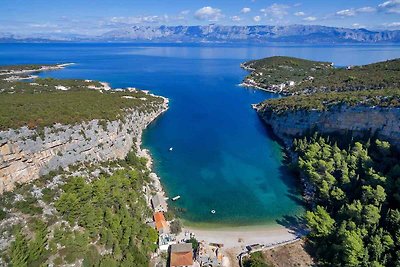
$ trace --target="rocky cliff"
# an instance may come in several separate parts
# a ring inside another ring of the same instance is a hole
[[[299,110],[287,111],[280,113],[275,113],[270,109],[260,106],[255,108],[260,116],[272,129],[274,133],[288,145],[293,141],[293,137],[299,137],[311,131],[317,131],[321,133],[350,133],[354,136],[358,136],[366,134],[374,135],[379,138],[390,142],[399,149],[400,147],[400,108],[389,108],[377,107],[340,105],[325,111],[321,110]]]
[[[59,168],[64,168],[72,164],[87,162],[97,162],[124,158],[131,149],[134,144],[139,145],[139,141],[143,130],[159,115],[167,109],[167,100],[165,99],[164,103],[156,106],[152,112],[144,113],[133,110],[127,114],[123,120],[105,121],[93,120],[79,124],[73,125],[56,125],[44,128],[44,131],[40,132],[23,127],[16,130],[11,129],[7,131],[0,131],[0,193],[7,191],[12,190],[16,184],[28,182]]]

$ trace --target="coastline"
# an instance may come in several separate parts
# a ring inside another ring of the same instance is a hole
[[[257,243],[266,245],[270,245],[294,239],[298,236],[295,233],[286,227],[275,224],[269,224],[250,226],[239,226],[237,227],[225,226],[209,228],[198,227],[184,224],[182,228],[182,232],[180,236],[184,236],[186,231],[187,232],[193,233],[198,241],[204,241],[207,243],[220,243],[224,244],[224,251],[230,252],[231,251],[237,254],[246,250],[246,246]],[[150,172],[150,177],[155,188],[155,190],[165,196],[166,195],[159,178],[152,168],[153,166],[153,160],[150,152],[148,149],[142,148],[142,133],[137,137],[136,145],[138,156],[145,157],[147,160],[147,167]],[[168,110],[168,99],[163,97],[164,101],[164,107],[158,113],[157,111],[149,124],[159,117],[163,113]]]
[[[150,151],[148,149],[142,148],[142,141],[143,131],[141,131],[136,140],[135,145],[136,150],[139,157],[143,157],[147,159],[146,166],[150,173],[149,177],[150,177],[152,181],[152,185],[155,187],[156,191],[160,193],[164,196],[166,195],[161,184],[160,179],[155,172],[154,173],[152,168],[153,164],[153,159],[152,159]],[[161,115],[168,110],[169,99],[165,97],[160,96],[156,96],[162,98],[164,102],[163,103],[163,107],[157,112],[154,115],[146,126],[145,129]],[[149,205],[151,208],[151,204],[149,199],[147,199]],[[155,96],[156,95],[150,94],[151,95]]]
[[[223,249],[233,249],[246,250],[246,245],[259,244],[267,246],[294,239],[298,237],[293,231],[283,226],[277,225],[260,225],[256,226],[230,227],[223,227],[216,229],[203,229],[183,226],[183,232],[188,231],[194,234],[198,241],[204,241],[208,243],[214,243],[223,244]]]
[[[146,158],[147,160],[146,166],[150,172],[152,172],[152,168],[153,160],[151,156],[150,151],[141,147],[142,145],[142,141],[143,131],[141,131],[137,138],[136,142],[135,143],[135,147],[137,151],[138,156]],[[165,97],[160,96],[156,96],[161,98],[164,100],[163,106],[164,107],[157,112],[156,112],[149,122],[146,126],[145,129],[153,122],[162,114],[168,110],[169,99]],[[148,94],[154,96],[153,94]]]
[[[185,232],[193,233],[195,237],[198,241],[204,241],[207,243],[215,243],[224,244],[223,250],[228,252],[230,251],[238,254],[242,251],[246,251],[246,246],[253,244],[262,244],[266,246],[270,246],[278,243],[285,242],[298,238],[298,235],[288,228],[275,223],[267,224],[244,226],[213,226],[205,227],[187,224],[183,220],[182,232],[178,237],[184,237]],[[138,137],[136,143],[136,147],[138,155],[147,159],[147,167],[150,172],[150,177],[155,190],[165,196],[166,194],[161,183],[160,179],[153,169],[153,159],[149,150],[142,147],[142,132]],[[163,96],[164,102],[164,108],[157,112],[149,123],[149,124],[156,120],[160,115],[168,110],[168,106],[169,100]]]
[[[186,240],[189,234],[204,244],[223,244],[221,250],[226,257],[224,266],[238,266],[237,256],[248,251],[248,246],[258,244],[266,248],[299,239],[300,235],[291,229],[273,222],[259,225],[241,226],[225,226],[227,225],[215,226],[211,225],[205,226],[188,223],[182,220],[182,232],[176,238],[177,241]],[[153,169],[153,159],[149,150],[142,147],[142,133],[137,137],[136,146],[138,156],[147,158],[146,168],[150,171],[151,184],[145,189],[146,197],[150,206],[150,195],[155,192],[159,193],[165,197],[167,196],[160,179]],[[155,113],[148,125],[158,118],[161,114],[168,110],[168,99],[163,97],[164,101],[163,109]],[[257,88],[264,90],[266,88]]]

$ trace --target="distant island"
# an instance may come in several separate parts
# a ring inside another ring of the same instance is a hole
[[[299,25],[277,26],[262,25],[252,26],[225,26],[212,24],[204,26],[136,26],[126,27],[103,33],[98,35],[68,34],[52,33],[36,35],[35,34],[21,35],[10,33],[0,33],[0,42],[112,42],[140,42],[163,43],[239,43],[256,44],[279,43],[332,44],[349,43],[396,43],[400,42],[400,30],[391,31],[387,30],[381,31],[376,31],[364,29],[355,29],[332,27],[313,25]]]
[[[311,253],[319,264],[330,266],[397,266],[400,261],[399,227],[400,223],[400,106],[400,59],[393,60],[362,66],[350,66],[343,68],[335,68],[333,64],[288,57],[272,57],[243,63],[242,67],[252,72],[244,79],[243,85],[282,94],[286,97],[267,100],[253,106],[259,115],[285,145],[292,169],[297,172],[303,184],[303,194],[310,210],[305,214],[304,222],[310,231],[307,240]],[[262,254],[256,253],[246,259],[250,267],[262,259]],[[301,225],[303,219],[298,219]]]

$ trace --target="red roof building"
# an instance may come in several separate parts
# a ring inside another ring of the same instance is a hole
[[[168,233],[169,231],[168,225],[166,220],[165,219],[163,212],[156,212],[154,213],[154,217],[156,228],[156,230],[160,233]]]
[[[179,244],[175,244],[171,245],[170,256],[170,267],[175,267],[192,266],[193,264],[193,253],[192,244],[190,243],[181,243]]]

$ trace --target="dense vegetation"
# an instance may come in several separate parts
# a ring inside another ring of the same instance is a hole
[[[306,213],[305,220],[310,231],[308,240],[314,254],[322,266],[400,266],[400,155],[388,142],[378,140],[358,142],[343,137],[315,135],[294,140],[292,151],[295,163],[306,184],[305,192],[307,200],[311,201],[311,210]],[[327,111],[339,106],[400,107],[400,59],[367,65],[345,68],[335,68],[328,63],[311,61],[285,57],[274,57],[247,63],[243,66],[253,71],[247,78],[250,84],[257,85],[275,92],[284,93],[286,97],[266,100],[256,106],[260,113],[265,112],[283,113],[287,111],[300,110],[308,111],[313,110]]]
[[[263,102],[257,105],[257,108],[261,110],[268,110],[279,114],[286,111],[301,110],[317,110],[324,111],[328,110],[332,107],[344,104],[348,106],[358,106],[362,105],[367,106],[392,107],[400,107],[400,89],[382,89],[380,90],[348,91],[349,92],[336,92],[316,93],[312,95],[298,95],[272,99]]]
[[[53,262],[56,266],[64,264],[74,264],[79,260],[83,260],[83,266],[148,266],[149,254],[155,250],[158,235],[155,230],[144,223],[146,218],[151,217],[151,212],[147,205],[142,192],[143,188],[149,181],[148,172],[145,166],[146,160],[137,157],[132,151],[125,160],[106,163],[101,166],[90,166],[79,168],[78,172],[82,174],[77,176],[65,174],[55,176],[44,177],[30,185],[25,185],[18,188],[12,193],[7,193],[2,200],[2,208],[8,212],[3,219],[14,216],[28,218],[27,222],[13,227],[10,231],[15,233],[15,240],[9,249],[3,252],[3,260],[15,266],[42,266]],[[55,186],[53,182],[61,178],[62,182]],[[22,199],[18,201],[20,205],[14,205],[15,198]],[[93,176],[97,171],[101,175]],[[48,210],[53,210],[49,215]]]
[[[44,65],[37,64],[27,64],[25,65],[8,65],[0,66],[0,75],[12,71],[37,71],[41,69]],[[46,66],[51,67],[55,67],[58,65],[45,65]]]
[[[5,192],[0,199],[0,230],[1,236],[0,257],[0,265],[8,265],[16,267],[31,266],[63,265],[68,264],[72,266],[82,262],[82,266],[148,266],[150,255],[157,247],[158,233],[145,223],[151,216],[151,211],[148,206],[143,193],[144,187],[150,189],[149,171],[146,166],[146,159],[137,157],[134,150],[123,160],[93,164],[89,163],[71,166],[64,170],[60,169],[28,184],[18,185],[13,192]],[[93,119],[106,120],[124,119],[125,113],[133,110],[145,113],[158,110],[164,99],[136,90],[108,90],[107,86],[97,81],[81,80],[69,80],[33,78],[29,75],[43,70],[42,65],[0,66],[0,131],[25,126],[38,130],[56,123],[67,124],[79,123]],[[22,74],[9,73],[22,70]],[[60,66],[45,66],[46,69]],[[30,78],[25,82],[20,80]]]
[[[271,265],[267,264],[262,254],[262,252],[255,252],[251,254],[250,255],[250,256],[243,259],[243,266],[246,267],[271,267]]]
[[[248,62],[243,64],[243,66],[252,70],[252,73],[247,76],[245,80],[253,80],[258,86],[289,95],[294,94],[309,94],[318,92],[343,91],[354,91],[372,89],[396,88],[400,86],[400,60],[398,59],[361,66],[356,66],[348,68],[335,68],[330,63],[307,60],[289,57],[272,57]],[[282,90],[274,88],[274,85],[287,84]],[[294,82],[294,85],[289,85],[290,80]]]
[[[56,123],[71,124],[87,121],[94,119],[113,120],[122,118],[126,111],[133,109],[143,112],[147,112],[155,110],[163,101],[164,99],[147,94],[142,91],[130,91],[100,90],[104,87],[98,81],[73,80],[64,80],[47,78],[45,79],[38,78],[28,82],[23,82],[16,80],[9,81],[4,79],[5,77],[0,75],[0,130],[6,130],[10,128],[17,128],[23,126],[27,126],[32,129],[38,127],[50,126]],[[25,66],[17,66],[22,69]],[[98,88],[97,90],[89,89],[91,88]]]
[[[310,242],[321,265],[332,266],[400,266],[400,166],[399,155],[393,150],[388,142],[378,140],[364,143],[354,141],[351,145],[341,147],[327,138],[315,136],[294,141],[294,151],[299,154],[298,163],[298,168],[315,190],[312,198],[314,206],[313,211],[308,211],[305,217],[311,232],[309,236]]]

